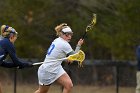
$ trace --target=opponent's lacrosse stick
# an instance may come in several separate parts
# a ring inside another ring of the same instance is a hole
[[[85,53],[81,50],[79,50],[79,52],[72,55],[69,55],[68,57],[60,59],[53,60],[49,60],[48,62],[57,61],[62,61],[68,59],[66,60],[74,61],[78,61],[78,65],[81,66],[82,66],[82,64],[85,58]],[[47,62],[39,62],[37,63],[33,63],[33,65],[39,65]]]
[[[84,39],[88,31],[92,30],[94,25],[96,24],[96,14],[93,13],[93,15],[91,23],[88,25],[87,24],[86,30],[82,37],[82,39]]]

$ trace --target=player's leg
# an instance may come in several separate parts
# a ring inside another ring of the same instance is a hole
[[[38,91],[37,89],[34,93],[47,93],[50,87],[49,85],[39,85]]]
[[[38,72],[38,77],[39,85],[38,89],[33,93],[47,93],[49,89],[50,85],[47,85],[46,82],[46,76],[48,76],[44,69],[41,67],[39,67]]]
[[[0,82],[0,93],[2,93],[1,84]]]
[[[65,73],[57,79],[57,82],[63,86],[63,93],[70,93],[72,89],[73,85],[73,84],[68,74],[66,73]]]

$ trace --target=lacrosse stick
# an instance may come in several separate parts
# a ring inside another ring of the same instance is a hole
[[[69,55],[68,57],[60,59],[52,60],[51,60],[44,62],[33,63],[33,65],[39,65],[47,62],[48,64],[48,62],[57,61],[62,61],[68,59],[66,60],[74,61],[78,61],[78,65],[81,66],[82,66],[82,64],[85,58],[85,54],[82,50],[78,50],[80,51],[72,55]]]
[[[94,25],[96,24],[96,14],[93,13],[93,17],[91,23],[88,25],[87,25],[85,33],[83,34],[82,39],[84,39],[88,31],[92,30]]]

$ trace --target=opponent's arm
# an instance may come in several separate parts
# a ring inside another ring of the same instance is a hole
[[[33,65],[29,62],[23,62],[19,61],[19,60],[16,55],[16,52],[14,47],[10,45],[7,45],[9,46],[5,46],[7,47],[7,52],[8,50],[9,55],[11,58],[13,62],[13,65],[10,66],[13,67],[19,66],[21,68],[27,67],[31,67]],[[10,65],[8,62],[7,65]],[[5,64],[6,64],[6,63],[5,62]]]

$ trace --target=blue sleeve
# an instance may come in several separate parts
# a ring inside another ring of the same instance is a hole
[[[18,57],[17,59],[15,48],[13,44],[11,43],[7,43],[9,44],[6,44],[5,48],[6,46],[6,50],[8,53],[13,62],[14,63],[10,63],[6,62],[8,63],[4,62],[5,66],[9,65],[10,67],[14,67],[18,66],[22,68],[26,67],[30,67],[31,65],[31,63],[29,62],[23,62],[19,61]]]
[[[6,44],[6,48],[9,55],[13,62],[16,66],[22,65],[22,62],[19,61],[16,55],[16,52],[14,46],[11,44]]]
[[[10,41],[9,39],[5,38],[4,39],[0,41],[1,47],[1,52],[0,53],[2,56],[0,60],[0,65],[4,67],[10,67],[8,68],[15,67],[23,68],[28,67],[32,67],[32,63],[28,62],[24,62],[20,61],[16,55],[15,47],[14,46]],[[12,60],[12,62],[8,62],[4,61],[7,56],[8,54]]]

